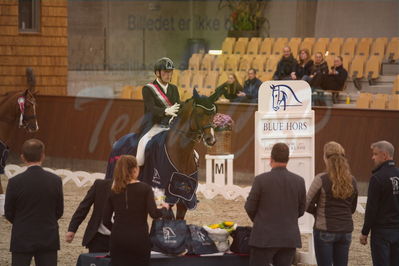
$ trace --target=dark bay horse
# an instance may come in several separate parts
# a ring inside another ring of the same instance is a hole
[[[26,129],[29,132],[35,132],[38,130],[38,126],[36,116],[36,103],[35,96],[37,92],[35,89],[35,78],[31,68],[27,68],[26,72],[28,89],[22,91],[8,92],[0,96],[0,174],[2,174],[8,150],[8,144],[10,141],[11,135],[14,129],[18,127]],[[3,194],[3,190],[0,183],[0,194]]]
[[[208,97],[200,96],[195,89],[192,97],[183,104],[178,116],[168,131],[160,133],[149,142],[147,146],[155,146],[159,148],[150,150],[151,155],[146,153],[145,165],[141,169],[140,180],[166,191],[166,202],[177,206],[176,219],[184,219],[187,209],[191,209],[195,207],[197,200],[195,194],[198,182],[197,169],[198,171],[198,159],[195,154],[194,146],[201,141],[206,145],[213,146],[216,141],[213,126],[213,118],[216,112],[216,105]],[[117,141],[113,146],[113,150],[110,157],[107,170],[106,178],[112,178],[113,170],[116,161],[119,156],[125,154],[135,155],[138,140],[136,134],[128,134]],[[166,170],[170,166],[163,166],[170,163],[173,167],[173,173],[171,178],[165,174]],[[160,142],[165,144],[160,145],[153,139],[162,134],[165,136]],[[183,190],[183,195],[178,192],[179,188]],[[150,156],[157,157],[156,159],[150,160]],[[174,179],[177,180],[175,184]]]

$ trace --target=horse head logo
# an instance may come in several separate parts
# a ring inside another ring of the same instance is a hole
[[[171,229],[173,228],[167,227],[163,227],[163,231],[164,239],[166,240],[170,240],[171,238],[175,238],[176,236],[175,232]]]
[[[302,103],[298,98],[293,90],[289,86],[280,84],[282,85],[271,85],[270,88],[272,91],[273,105],[272,107],[274,111],[278,111],[282,106],[284,111],[285,109],[286,111],[287,106],[300,106],[303,104]],[[294,97],[295,101],[299,104],[287,104],[289,97]]]

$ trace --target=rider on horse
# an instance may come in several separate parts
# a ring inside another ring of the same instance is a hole
[[[151,140],[151,138],[161,132],[168,130],[170,122],[176,117],[180,107],[180,98],[178,90],[176,86],[170,83],[172,77],[174,66],[173,62],[170,58],[163,57],[157,61],[154,67],[154,72],[157,78],[151,83],[149,83],[143,87],[142,92],[144,104],[144,118],[141,127],[141,138],[139,142],[136,156],[139,167],[140,166],[144,165],[146,144]]]

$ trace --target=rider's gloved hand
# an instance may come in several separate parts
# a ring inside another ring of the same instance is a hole
[[[165,109],[165,113],[167,116],[171,116],[176,117],[180,107],[180,104],[176,103],[174,105]]]

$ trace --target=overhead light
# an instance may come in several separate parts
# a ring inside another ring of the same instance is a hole
[[[209,52],[207,53],[214,55],[221,55],[222,54],[222,50],[209,50]]]

